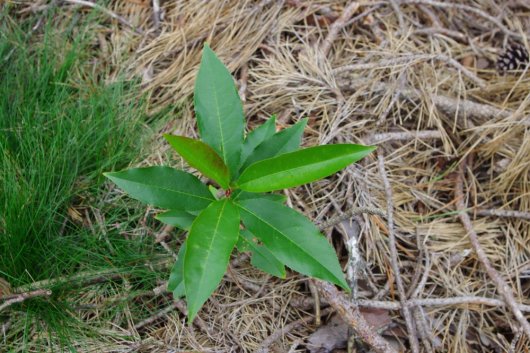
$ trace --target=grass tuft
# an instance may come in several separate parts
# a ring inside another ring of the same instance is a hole
[[[130,224],[139,222],[141,214],[135,203],[118,202],[118,207],[102,201],[103,172],[124,167],[140,153],[142,140],[147,128],[143,125],[145,101],[131,98],[138,96],[137,84],[123,81],[106,84],[90,75],[90,66],[85,57],[89,43],[89,36],[46,28],[40,33],[28,37],[29,29],[7,20],[0,23],[0,135],[0,278],[9,283],[13,289],[20,289],[40,281],[68,277],[80,272],[94,272],[111,269],[116,273],[126,272],[133,286],[142,288],[142,283],[149,282],[154,285],[155,274],[142,264],[154,254],[154,244],[141,237],[125,238],[122,231]],[[20,330],[13,326],[11,331],[18,342],[30,340],[31,332],[42,330],[42,342],[52,339],[62,347],[71,347],[76,335],[90,335],[91,330],[81,330],[82,322],[77,314],[78,304],[68,300],[77,290],[82,295],[83,289],[66,280],[58,282],[51,287],[53,293],[51,297],[31,299],[11,309],[24,317],[17,321]],[[92,77],[88,82],[82,77]]]

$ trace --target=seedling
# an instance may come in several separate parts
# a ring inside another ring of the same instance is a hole
[[[188,236],[178,252],[178,259],[172,269],[168,285],[175,298],[186,297],[188,308],[188,321],[192,321],[201,307],[217,287],[226,271],[233,249],[252,252],[251,263],[257,268],[280,278],[286,278],[285,266],[306,275],[325,280],[349,290],[334,250],[316,226],[303,215],[284,205],[284,196],[270,192],[309,183],[331,175],[372,152],[376,147],[351,144],[325,145],[300,149],[301,136],[308,120],[304,119],[290,127],[276,133],[274,116],[245,136],[244,131],[245,123],[242,105],[230,73],[209,47],[205,44],[194,93],[194,103],[201,141],[182,136],[164,135],[167,141],[190,165],[215,182],[225,193],[219,193],[216,188],[201,183],[197,177],[184,171],[162,166],[130,169],[105,175],[136,200],[169,210],[157,216],[160,221],[189,231]]]

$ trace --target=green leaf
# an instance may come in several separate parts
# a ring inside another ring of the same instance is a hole
[[[259,245],[256,241],[257,239],[247,230],[242,230],[240,233],[240,237],[246,246],[246,250],[247,249],[252,252],[251,264],[257,268],[265,272],[277,277],[281,278],[285,278],[286,274],[285,267],[265,246]],[[240,246],[242,247],[238,247],[241,252],[241,248],[245,249],[244,245]]]
[[[183,274],[184,266],[184,261],[186,249],[186,242],[184,242],[180,248],[177,256],[177,260],[174,265],[171,271],[167,286],[169,291],[173,292],[174,299],[179,299],[185,296],[185,287]]]
[[[243,169],[258,161],[270,158],[279,155],[297,150],[299,148],[303,131],[307,123],[307,119],[301,119],[298,123],[275,134],[271,137],[263,142],[252,152],[243,165]]]
[[[314,181],[328,176],[336,172],[350,164],[361,159],[373,151],[376,147],[350,144],[336,144],[334,145],[326,145],[313,147],[289,153],[255,163],[244,170],[236,184],[237,186],[246,191],[255,192],[264,192],[283,189],[300,185]]]
[[[237,202],[241,217],[246,228],[261,240],[277,259],[294,270],[306,275],[329,281],[349,290],[334,250],[324,236],[319,232],[318,228],[302,215],[290,208],[273,201],[261,199],[250,199]]]
[[[227,189],[230,181],[230,175],[227,167],[217,153],[208,145],[199,140],[195,140],[187,137],[164,134],[164,136],[173,148],[187,161],[189,165],[201,172],[201,173],[217,182],[222,188]]]
[[[189,230],[192,224],[196,217],[196,216],[186,211],[178,210],[170,210],[165,212],[158,214],[155,218],[164,223],[173,226],[177,227],[184,230]]]
[[[113,173],[104,173],[105,176],[110,179],[126,192],[133,198],[148,204],[167,209],[184,210],[190,211],[203,209],[211,203],[214,199],[208,190],[207,186],[201,183],[198,178],[188,173],[168,167],[158,166],[143,168],[135,168]]]
[[[238,200],[256,199],[257,198],[263,199],[264,198],[273,201],[281,203],[285,203],[287,199],[286,195],[281,194],[267,193],[255,193],[247,192],[242,190],[238,190],[233,193],[234,197],[232,198],[237,201]]]
[[[261,143],[270,138],[275,134],[276,130],[276,116],[274,115],[264,123],[256,128],[248,134],[243,144],[241,154],[240,165],[243,165],[247,159],[252,153]]]
[[[216,288],[221,280],[227,268],[230,256],[238,238],[240,221],[238,209],[229,199],[223,199],[214,202],[200,213],[192,225],[187,241],[187,246],[184,263],[184,278],[188,308],[188,322],[192,322],[196,314]]]
[[[218,200],[218,194],[219,190],[212,185],[208,185],[208,188],[210,192],[216,200],[217,198]]]
[[[228,167],[232,175],[236,174],[239,162],[244,132],[244,116],[241,101],[230,73],[207,44],[203,50],[201,63],[195,84],[194,97],[194,104],[199,130],[202,140],[213,148],[219,155]]]

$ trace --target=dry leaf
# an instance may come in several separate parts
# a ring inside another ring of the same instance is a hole
[[[320,327],[319,329],[309,336],[308,340],[307,349],[312,353],[329,353],[336,349],[346,348],[348,337],[348,324],[345,323],[340,316],[334,315],[330,321],[325,325]],[[392,322],[388,310],[371,308],[360,308],[361,313],[370,326],[375,330],[381,329],[387,326]]]

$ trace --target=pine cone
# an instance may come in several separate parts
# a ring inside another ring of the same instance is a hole
[[[513,44],[508,47],[499,57],[497,61],[497,68],[499,72],[503,74],[510,70],[520,70],[525,69],[529,62],[529,54],[526,48],[519,44]]]

